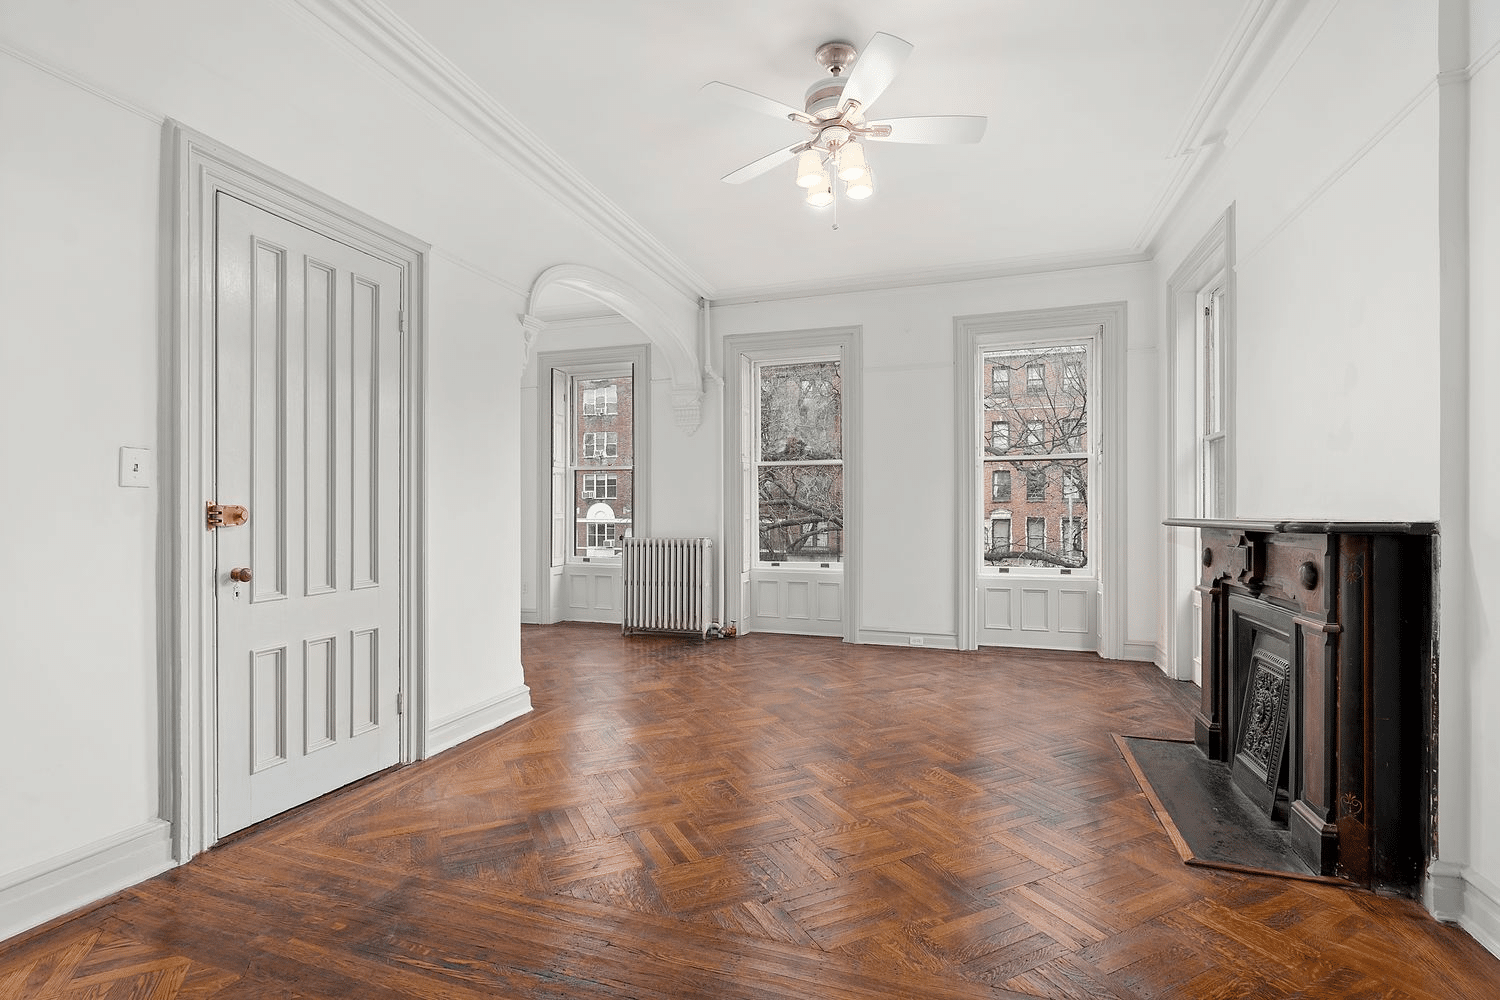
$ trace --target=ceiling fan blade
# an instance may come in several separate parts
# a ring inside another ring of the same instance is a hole
[[[718,81],[713,81],[700,88],[701,93],[750,111],[766,114],[777,118],[798,121],[806,121],[810,120],[802,111],[786,104],[741,88]]]
[[[888,126],[892,132],[886,136],[870,135],[866,137],[873,141],[931,144],[955,144],[980,142],[987,127],[987,118],[982,116],[922,116],[890,119],[866,123],[871,127]]]
[[[758,176],[782,164],[790,161],[809,146],[804,142],[787,148],[775,151],[748,164],[722,177],[722,181],[733,184],[738,184]]]
[[[850,103],[857,101],[862,109],[868,109],[893,80],[913,49],[912,44],[890,34],[876,33],[857,57],[842,92],[841,108],[847,108]]]

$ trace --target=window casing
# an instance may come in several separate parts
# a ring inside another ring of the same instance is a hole
[[[844,503],[842,365],[836,357],[782,362],[761,361],[753,365],[755,506],[754,519],[757,529],[756,564],[766,566],[797,565],[833,566],[843,561]]]

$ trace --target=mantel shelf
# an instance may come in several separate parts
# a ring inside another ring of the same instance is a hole
[[[1301,520],[1214,519],[1189,518],[1167,518],[1162,523],[1167,526],[1278,534],[1348,534],[1371,535],[1391,534],[1410,535],[1428,535],[1437,533],[1437,522],[1392,522]]]

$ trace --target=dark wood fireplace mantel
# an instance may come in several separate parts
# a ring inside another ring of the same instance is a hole
[[[1202,704],[1195,717],[1195,741],[1207,757],[1232,769],[1237,784],[1271,811],[1282,811],[1296,849],[1313,871],[1369,887],[1415,892],[1432,837],[1436,755],[1433,588],[1436,525],[1424,522],[1370,522],[1168,519],[1167,526],[1199,529],[1202,546]]]

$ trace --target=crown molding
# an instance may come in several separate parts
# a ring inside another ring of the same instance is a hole
[[[519,172],[546,195],[624,253],[648,267],[677,291],[694,300],[711,288],[711,284],[588,181],[521,122],[379,0],[281,0],[286,5],[313,18]]]
[[[1167,155],[1170,159],[1181,156],[1198,146],[1225,103],[1227,95],[1241,82],[1250,56],[1264,40],[1266,27],[1279,7],[1283,13],[1288,7],[1279,0],[1251,0],[1243,9],[1227,40],[1220,50],[1182,125]]]
[[[1286,0],[1249,0],[1213,63],[1167,154],[1179,163],[1142,223],[1134,249],[1154,255],[1163,233],[1220,151],[1238,140],[1329,16],[1339,0],[1313,0],[1309,3]]]
[[[1054,272],[1142,263],[1150,260],[1149,254],[1133,249],[1095,251],[1058,255],[1039,255],[948,267],[896,272],[866,274],[828,281],[793,283],[728,290],[712,300],[714,308],[765,302],[946,284],[980,281]]]

